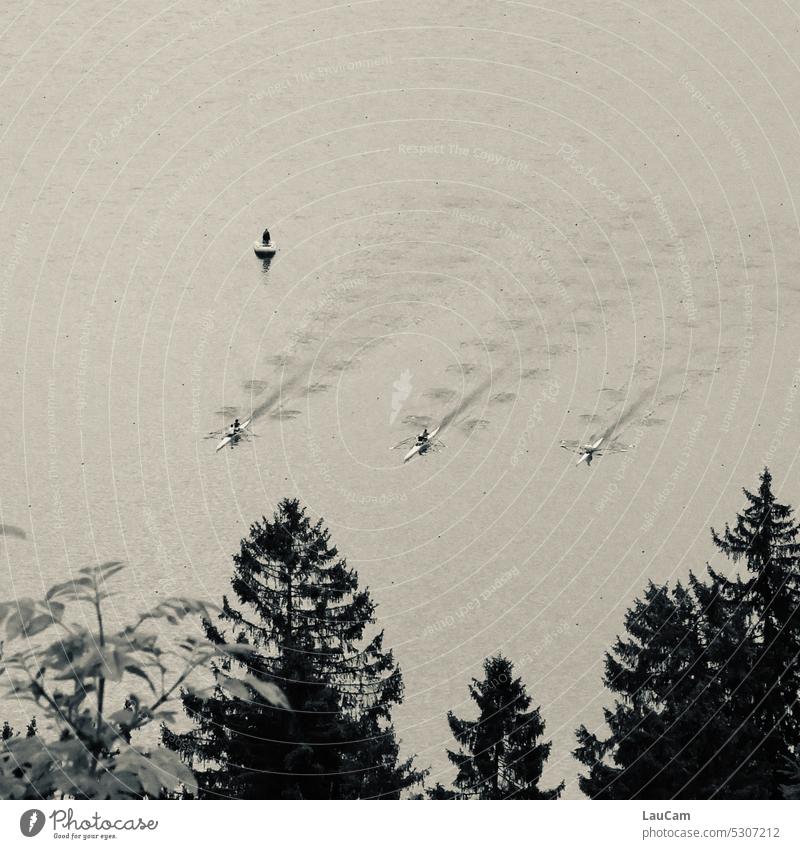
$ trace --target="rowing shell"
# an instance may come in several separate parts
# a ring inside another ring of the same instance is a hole
[[[235,433],[230,433],[221,439],[216,447],[215,451],[218,451],[235,441],[238,441],[243,432],[249,425],[252,419],[249,419],[240,425],[239,430]]]
[[[440,425],[428,434],[428,439],[424,442],[415,444],[407,453],[403,458],[403,462],[406,462],[422,450],[427,448],[428,446],[441,429],[441,425]]]
[[[601,437],[597,442],[590,446],[587,446],[589,450],[584,452],[575,465],[580,465],[580,463],[591,458],[595,450],[597,450],[605,437]]]

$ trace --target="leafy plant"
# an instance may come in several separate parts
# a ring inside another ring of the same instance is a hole
[[[177,754],[161,748],[146,752],[130,741],[152,723],[164,723],[175,718],[170,703],[195,670],[215,656],[236,654],[238,648],[191,638],[164,637],[161,629],[147,630],[147,625],[177,625],[187,616],[209,617],[211,608],[200,601],[171,597],[138,616],[133,623],[118,630],[108,629],[103,606],[114,594],[107,583],[125,567],[117,561],[80,569],[73,579],[54,585],[41,600],[26,598],[0,604],[0,626],[5,632],[5,643],[17,649],[0,657],[0,671],[12,696],[33,700],[43,723],[31,737],[11,736],[0,742],[0,797],[8,799],[33,798],[63,798],[94,799],[157,797],[176,791],[196,793],[195,776]],[[277,688],[264,696],[280,703],[283,697]]]

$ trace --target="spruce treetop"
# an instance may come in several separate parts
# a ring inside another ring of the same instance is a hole
[[[514,676],[513,662],[499,654],[483,661],[484,676],[482,680],[473,679],[468,691],[480,710],[477,721],[462,720],[449,711],[448,722],[456,741],[460,747],[459,751],[448,751],[448,757],[458,769],[455,785],[463,798],[500,799],[556,799],[564,789],[564,783],[550,790],[540,790],[538,786],[552,744],[539,742],[545,728],[539,709],[529,710],[532,701],[521,679]]]

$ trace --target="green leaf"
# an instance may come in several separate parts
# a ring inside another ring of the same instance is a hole
[[[127,664],[124,668],[125,671],[133,675],[144,679],[153,693],[157,693],[155,687],[147,673],[139,667],[132,664]]]
[[[109,799],[118,798],[121,787],[120,783],[114,772],[105,771],[99,780],[97,790],[97,798],[102,799]]]
[[[11,614],[11,616],[7,619],[5,628],[7,640],[12,641],[23,633],[23,619],[18,611]]]
[[[26,785],[20,780],[14,777],[0,773],[0,798],[7,800],[21,800],[26,798]]]
[[[279,687],[271,682],[264,682],[250,675],[247,680],[247,684],[269,703],[275,706],[280,707],[286,710],[291,710],[291,707],[285,695]]]
[[[177,767],[181,762],[179,755],[175,752],[162,748],[158,748],[149,753],[149,757],[152,763],[169,775],[174,775]]]
[[[253,654],[254,649],[252,645],[242,644],[223,644],[219,645],[212,645],[211,647],[217,653],[224,656],[247,656]]]
[[[176,721],[177,714],[174,710],[161,710],[154,713],[154,718],[160,720],[171,723]]]
[[[9,602],[0,602],[0,624],[2,624],[7,616],[15,609],[15,605]]]
[[[162,783],[169,789],[173,789],[178,782],[184,784],[191,793],[196,794],[197,786],[195,775],[182,760],[177,753],[159,748],[150,753],[150,760],[170,779]]]
[[[52,615],[48,613],[35,616],[30,622],[25,625],[25,632],[27,637],[32,637],[48,628],[55,621]]]
[[[80,588],[95,586],[93,580],[87,576],[82,578],[72,579],[56,585],[50,588],[45,597],[46,601],[59,597],[74,597]]]
[[[245,683],[237,679],[219,676],[218,680],[221,687],[231,695],[236,698],[248,701],[252,701],[252,694]]]
[[[165,784],[161,775],[151,762],[146,759],[143,759],[138,765],[136,770],[140,780],[143,792],[155,800],[160,796],[162,787]]]
[[[29,618],[33,615],[37,605],[35,600],[30,597],[22,597],[15,603],[18,610],[24,618]]]
[[[102,782],[102,797],[108,799],[121,799],[134,798],[140,795],[141,791],[141,783],[139,775],[136,771],[130,770],[114,770],[113,773],[107,774]]]
[[[107,718],[113,722],[120,724],[118,725],[130,726],[135,716],[134,710],[124,709],[116,712]]]
[[[180,762],[176,771],[176,776],[184,786],[189,793],[196,796],[198,791],[197,781],[194,773],[185,763]]]
[[[119,644],[123,644],[129,648],[132,652],[138,652],[152,654],[159,650],[156,644],[157,635],[153,634],[133,634],[129,631],[123,631],[115,637]]]
[[[103,664],[102,672],[110,680],[116,682],[121,681],[123,674],[123,668],[120,664],[116,651],[113,647],[105,647],[101,653]]]
[[[65,609],[65,605],[63,603],[55,601],[50,601],[46,604],[51,614],[56,621],[60,619]]]
[[[124,667],[134,659],[133,654],[129,649],[129,645],[127,641],[121,642],[115,639],[110,642],[110,644],[113,648],[115,658],[120,669],[124,669]]]

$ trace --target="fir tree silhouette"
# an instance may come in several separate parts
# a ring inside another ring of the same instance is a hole
[[[764,469],[757,494],[744,489],[749,504],[721,534],[712,529],[713,542],[733,563],[745,562],[749,575],[729,578],[708,565],[706,582],[690,574],[689,588],[649,585],[643,600],[637,600],[625,619],[627,639],[618,639],[606,658],[605,685],[621,697],[604,715],[611,734],[604,739],[580,726],[575,756],[590,770],[578,780],[583,791],[592,798],[611,799],[773,799],[783,797],[790,763],[800,744],[798,653],[800,649],[798,606],[800,599],[800,547],[791,508],[775,501],[770,472]]]
[[[394,798],[423,779],[410,760],[400,761],[390,710],[402,701],[403,679],[390,651],[384,650],[382,631],[365,640],[365,630],[375,623],[374,605],[367,590],[358,589],[358,576],[339,555],[321,521],[312,524],[296,500],[284,499],[272,519],[255,523],[235,559],[232,587],[240,606],[224,599],[219,623],[204,623],[209,640],[238,644],[242,654],[213,671],[225,676],[237,662],[258,680],[278,686],[288,700],[289,710],[259,698],[257,693],[233,694],[218,684],[209,699],[189,692],[182,693],[184,708],[197,727],[183,735],[164,729],[164,744],[181,753],[197,773],[202,796],[252,798]]]
[[[496,799],[557,799],[564,788],[564,782],[552,790],[541,790],[538,786],[552,744],[538,741],[544,732],[545,725],[541,718],[539,709],[529,710],[532,701],[520,678],[514,678],[512,661],[500,655],[484,660],[484,678],[480,681],[474,678],[469,687],[470,695],[479,708],[477,721],[459,719],[452,712],[448,713],[448,722],[460,750],[448,752],[448,757],[459,770],[454,783],[463,798]]]
[[[777,769],[780,763],[800,746],[800,608],[800,544],[797,540],[800,527],[794,519],[792,508],[777,501],[772,491],[772,476],[766,467],[760,477],[758,492],[743,491],[749,503],[737,517],[734,527],[726,526],[723,533],[711,532],[715,544],[732,562],[746,564],[748,576],[734,580],[727,579],[709,567],[709,574],[732,609],[746,611],[753,648],[745,659],[748,667],[740,669],[745,677],[739,698],[748,710],[747,722],[757,729],[755,744],[743,753],[747,757],[740,769],[760,777],[760,798],[780,798],[782,778]]]

